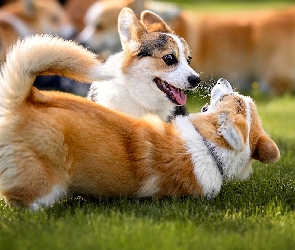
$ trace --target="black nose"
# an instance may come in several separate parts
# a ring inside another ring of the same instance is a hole
[[[190,85],[190,89],[191,87],[192,89],[198,86],[198,85],[201,81],[200,77],[195,75],[192,75],[188,77],[188,81]]]
[[[76,30],[73,30],[73,31],[69,36],[65,37],[65,39],[70,40],[74,40],[76,37],[78,33]]]

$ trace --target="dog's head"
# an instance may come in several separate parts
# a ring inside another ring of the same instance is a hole
[[[184,105],[186,102],[186,96],[183,90],[191,90],[197,87],[200,81],[199,75],[189,66],[191,59],[191,52],[189,47],[185,40],[173,34],[168,25],[157,15],[150,11],[144,11],[141,15],[141,21],[138,20],[132,10],[128,8],[123,8],[118,18],[119,31],[121,42],[124,52],[124,61],[122,67],[123,74],[129,79],[127,79],[129,90],[134,98],[138,98],[138,102],[145,106],[153,106],[163,105],[163,98],[171,105]],[[145,100],[149,100],[148,104],[143,103]]]
[[[101,57],[106,58],[111,55],[120,51],[121,49],[121,45],[120,40],[118,34],[118,17],[123,7],[130,6],[134,4],[134,0],[102,0],[96,2],[90,6],[86,13],[84,17],[84,25],[85,25],[83,29],[76,38],[78,42],[89,48],[94,52],[99,54]]]
[[[51,1],[43,0],[22,0],[22,13],[17,13],[25,22],[35,33],[39,33],[56,34],[64,38],[73,39],[75,32],[75,28],[70,22],[68,18],[66,13],[61,5],[55,0],[49,0]],[[16,8],[12,3],[11,8],[15,8],[11,12],[17,12],[19,8]]]
[[[205,143],[219,165],[221,171],[226,179],[244,179],[252,172],[251,162],[255,159],[263,163],[269,163],[276,162],[280,156],[279,150],[275,143],[264,130],[255,105],[251,98],[239,94],[234,92],[229,82],[224,79],[220,79],[211,91],[211,97],[210,104],[203,107],[201,113],[197,115],[191,115],[190,118],[197,130],[203,137]]]

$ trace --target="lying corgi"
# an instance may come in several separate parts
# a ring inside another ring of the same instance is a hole
[[[126,7],[120,13],[118,20],[119,30],[123,51],[112,56],[106,61],[105,67],[114,70],[114,78],[105,82],[93,82],[88,93],[88,98],[95,101],[100,104],[134,116],[139,117],[148,113],[156,113],[162,120],[167,120],[172,113],[176,106],[182,106],[186,104],[186,99],[185,90],[191,90],[196,88],[200,82],[199,76],[189,65],[191,58],[190,49],[186,42],[181,38],[173,34],[167,24],[157,15],[150,11],[143,11],[141,17],[141,21],[139,21],[134,13],[131,9]]]
[[[5,60],[6,51],[9,46],[16,41],[18,37],[24,37],[38,33],[49,33],[58,35],[65,38],[71,38],[75,35],[75,30],[68,19],[64,10],[57,0],[18,0],[5,6],[0,9],[0,61]]]
[[[84,98],[61,92],[41,92],[32,86],[36,76],[40,74],[56,74],[86,82],[94,78],[103,79],[110,76],[92,53],[72,42],[53,37],[37,35],[23,40],[19,40],[8,54],[6,63],[2,64],[0,81],[0,193],[7,203],[16,206],[22,206],[35,210],[43,206],[48,207],[59,199],[76,195],[88,197],[117,197],[121,196],[136,197],[154,197],[191,195],[195,197],[213,197],[217,195],[224,181],[242,180],[248,177],[252,170],[251,165],[253,158],[267,164],[279,160],[280,153],[276,145],[264,131],[254,103],[251,99],[234,92],[226,80],[221,79],[211,92],[211,103],[203,108],[203,113],[177,117],[173,123],[165,123],[156,115],[148,115],[141,118],[137,118],[106,108]]]

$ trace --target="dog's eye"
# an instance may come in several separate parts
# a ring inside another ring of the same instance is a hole
[[[201,112],[205,112],[208,111],[208,103],[206,104],[202,107]]]
[[[56,24],[57,22],[58,24],[60,19],[58,15],[52,15],[51,18],[52,22]]]
[[[103,30],[103,25],[99,24],[96,25],[96,30],[99,30],[97,31],[102,30]]]
[[[192,59],[192,57],[190,55],[187,60],[188,64],[190,64]]]
[[[170,54],[166,55],[163,57],[164,62],[169,66],[173,65],[178,63],[178,61],[176,57],[174,56],[176,55]]]

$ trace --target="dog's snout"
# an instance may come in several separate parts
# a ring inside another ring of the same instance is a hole
[[[198,86],[198,85],[201,81],[200,77],[196,75],[192,75],[188,77],[188,81],[190,85],[190,88],[194,88]]]
[[[221,84],[225,82],[225,79],[224,78],[220,78],[217,82],[217,84]]]

